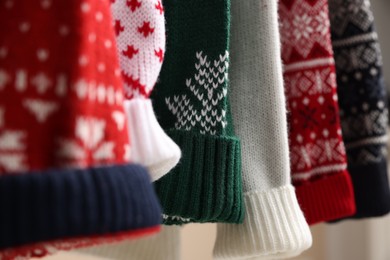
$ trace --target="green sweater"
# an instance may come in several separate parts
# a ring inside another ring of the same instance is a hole
[[[182,148],[182,157],[177,167],[161,179],[156,182],[156,188],[163,207],[165,224],[179,224],[191,222],[222,222],[239,223],[243,221],[244,212],[242,196],[240,143],[234,132],[228,97],[229,38],[230,20],[230,0],[165,0],[163,4],[165,9],[167,34],[167,50],[159,81],[152,95],[153,105],[160,123],[173,140]]]

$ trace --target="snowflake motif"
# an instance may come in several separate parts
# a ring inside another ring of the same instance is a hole
[[[317,15],[315,17],[313,23],[315,24],[314,27],[317,30],[315,31],[321,35],[326,36],[330,31],[330,22],[328,14],[328,12],[322,11]]]
[[[367,31],[372,25],[374,20],[373,15],[370,9],[370,2],[367,0],[334,0],[329,2],[329,10],[330,19],[333,25],[334,24],[338,26],[331,26],[332,33],[339,36],[343,35],[347,28],[349,24],[356,26],[363,31]]]
[[[364,113],[360,113],[356,116],[343,116],[341,122],[342,129],[344,138],[347,144],[351,139],[351,141],[363,137],[377,136],[386,135],[387,131],[388,114],[388,110],[386,109],[382,111],[378,110],[371,111]]]
[[[335,46],[335,52],[336,66],[338,71],[343,72],[351,72],[355,70],[361,70],[368,69],[372,66],[376,66],[378,67],[382,66],[381,54],[380,49],[379,43],[371,41],[367,43],[363,43],[356,46],[337,48]]]
[[[334,72],[328,67],[309,70],[289,72],[284,74],[285,85],[286,95],[290,98],[298,98],[309,95],[316,95],[329,94],[334,93],[336,86],[336,76]]]
[[[57,155],[60,158],[70,162],[68,163],[73,166],[87,166],[91,161],[94,162],[100,163],[113,160],[115,158],[114,151],[114,143],[112,142],[104,141],[106,124],[104,120],[92,117],[78,117],[76,121],[75,134],[76,139],[60,139],[58,142],[60,146]]]
[[[290,8],[286,7],[281,1],[279,7],[279,13],[281,28],[280,28],[283,46],[283,51],[282,53],[284,62],[288,62],[291,54],[294,49],[296,51],[305,58],[307,57],[315,44],[319,44],[320,45],[331,54],[332,50],[330,42],[331,41],[329,32],[330,24],[328,15],[327,2],[326,0],[319,0],[313,6],[309,3],[305,1],[295,1]]]
[[[314,31],[314,30],[311,26],[312,18],[310,17],[306,14],[305,14],[301,16],[295,16],[293,22],[292,22],[294,30],[293,31],[293,35],[295,36],[296,40],[301,40],[302,38],[306,38],[303,40],[307,40]]]
[[[290,152],[290,156],[292,164],[294,167],[293,172],[297,172],[310,170],[320,166],[329,165],[341,164],[345,163],[345,148],[342,142],[338,139],[332,139],[316,139],[314,143],[305,143],[298,145],[291,145]],[[311,177],[307,176],[308,180]]]
[[[176,129],[181,129],[190,130],[194,128],[198,128],[202,134],[208,133],[215,135],[219,129],[223,129],[227,126],[226,113],[226,109],[223,104],[225,98],[227,94],[227,89],[226,82],[228,78],[229,53],[227,52],[223,55],[219,55],[218,59],[212,61],[205,55],[201,52],[196,52],[197,62],[195,65],[196,72],[193,78],[187,79],[185,84],[188,90],[190,90],[191,96],[183,95],[176,95],[172,97],[167,97],[165,100],[169,110],[176,116],[177,120],[175,124]],[[196,111],[194,104],[199,104],[201,109]],[[193,103],[192,99],[196,99],[195,103]]]
[[[343,142],[338,139],[318,139],[315,144],[313,144],[311,156],[312,160],[317,162],[320,164],[326,164],[341,163],[345,162],[346,155],[345,148]]]

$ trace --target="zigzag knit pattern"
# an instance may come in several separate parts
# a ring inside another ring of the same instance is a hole
[[[386,148],[388,115],[387,100],[382,71],[382,59],[377,34],[374,29],[374,20],[369,0],[329,0],[332,35],[332,41],[336,63],[340,113],[344,140],[346,144],[348,159],[348,166],[354,185],[356,195],[357,211],[356,217],[365,217],[381,215],[390,211],[390,196],[387,178]]]

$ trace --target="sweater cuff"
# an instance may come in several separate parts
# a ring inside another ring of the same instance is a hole
[[[161,210],[147,172],[143,167],[136,165],[113,165],[81,169],[56,169],[37,172],[30,172],[23,174],[5,175],[0,177],[0,209],[6,209],[0,216],[0,249],[11,248],[40,242],[79,237],[90,237],[125,231],[139,230],[160,225],[161,219]]]
[[[390,211],[390,194],[386,160],[385,159],[380,162],[373,164],[362,165],[350,164],[348,168],[351,176],[355,193],[357,211],[353,218],[362,218],[383,216]]]
[[[240,142],[236,137],[212,136],[195,133],[189,131],[175,130],[168,130],[167,132],[176,143],[178,143],[182,151],[183,156],[179,164],[168,174],[155,183],[156,190],[161,202],[163,209],[164,224],[182,224],[192,222],[204,223],[205,222],[217,222],[242,223],[244,215],[244,207],[242,199],[241,164]]]
[[[309,225],[315,224],[321,222],[333,220],[353,215],[356,211],[354,194],[351,179],[347,171],[345,170],[336,174],[329,175],[315,181],[303,184],[296,187],[296,192],[299,203]]]
[[[312,237],[308,226],[297,201],[293,186],[287,185],[264,192],[249,192],[245,194],[246,213],[243,225],[231,224],[217,224],[217,237],[214,249],[214,255],[215,259],[242,259],[259,257],[266,258],[290,256],[297,255],[311,246],[312,242]]]
[[[178,162],[181,156],[181,151],[177,144],[171,140],[169,136],[164,131],[159,124],[155,116],[152,105],[151,100],[147,99],[136,98],[131,100],[125,100],[124,105],[128,120],[128,126],[131,145],[130,157],[132,162],[141,164],[148,168],[150,174],[153,181],[157,180],[170,171]]]

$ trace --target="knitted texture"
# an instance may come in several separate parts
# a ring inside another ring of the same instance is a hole
[[[234,135],[228,100],[229,32],[230,23],[229,0],[208,0],[194,1],[186,0],[182,1],[166,0],[164,4],[166,15],[168,38],[167,50],[160,78],[152,97],[161,125],[181,148],[183,156],[178,166],[156,183],[156,189],[163,206],[165,224],[177,224],[189,222],[242,222],[243,212],[240,162],[241,163],[239,140]]]
[[[126,241],[111,245],[105,245],[96,247],[84,248],[77,251],[78,253],[100,257],[104,257],[105,259],[128,260],[180,260],[181,258],[180,253],[181,241],[181,227],[177,226],[163,226],[161,232],[153,236],[133,241]]]
[[[243,185],[246,212],[243,224],[218,224],[214,255],[218,259],[240,259],[252,257],[271,257],[276,258],[288,254],[298,254],[311,246],[312,239],[308,225],[298,204],[294,189],[290,182],[290,169],[288,153],[287,123],[280,53],[280,44],[277,15],[277,2],[266,0],[232,0],[231,63],[230,75],[232,112],[236,132],[242,143],[242,163]]]
[[[0,249],[63,238],[102,235],[109,233],[154,227],[160,223],[160,209],[148,175],[144,168],[129,164],[129,141],[123,105],[123,87],[117,61],[114,32],[108,3],[104,1],[68,1],[64,2],[40,1],[8,1],[0,4],[0,112],[0,202],[2,210],[0,229]],[[66,248],[73,247],[71,241]]]
[[[341,122],[344,140],[346,144],[348,160],[348,169],[352,179],[355,192],[357,212],[353,217],[358,218],[380,216],[390,212],[390,195],[387,172],[386,148],[388,115],[387,100],[382,70],[382,60],[377,35],[374,29],[374,21],[368,0],[349,0],[343,1],[329,0],[332,35],[332,41],[336,63]]]
[[[327,0],[280,0],[279,5],[279,11],[281,27],[282,49],[282,59],[284,63],[284,76],[289,116],[289,135],[292,178],[300,205],[309,224],[330,220],[352,215],[355,211],[354,197],[351,180],[346,169],[347,165],[345,151],[338,114],[338,110],[334,61],[331,43]]]
[[[130,152],[133,161],[147,166],[150,171],[153,181],[167,173],[177,164],[180,158],[180,149],[163,131],[157,121],[154,114],[151,102],[148,98],[157,80],[162,64],[165,51],[165,34],[164,11],[160,0],[113,0],[111,8],[114,22],[114,27],[117,39],[118,54],[121,68],[121,72],[124,83],[125,96],[127,100],[125,102],[125,109],[128,117],[129,127],[129,135],[133,141]]]

